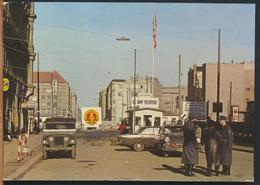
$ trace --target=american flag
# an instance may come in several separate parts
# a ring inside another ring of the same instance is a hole
[[[156,35],[157,23],[156,16],[155,14],[153,21],[153,34],[154,44],[154,48],[156,48]]]

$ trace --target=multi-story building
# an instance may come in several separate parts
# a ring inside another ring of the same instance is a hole
[[[102,89],[100,93],[99,91],[99,107],[101,107],[101,117],[103,121],[106,120],[106,89]]]
[[[59,116],[66,116],[70,115],[71,117],[72,113],[71,107],[73,101],[73,109],[77,109],[75,106],[76,102],[75,102],[77,98],[75,98],[75,96],[71,98],[71,92],[69,84],[57,71],[53,71],[51,72],[40,72],[39,75],[39,81],[40,103],[40,117],[44,119],[48,117]],[[35,93],[35,97],[37,97],[37,81],[38,83],[37,76],[37,72],[32,73],[34,76],[33,81],[36,88]]]
[[[101,91],[99,97],[99,104],[102,108],[102,111],[104,108],[106,113],[103,119],[108,120],[115,121],[119,121],[123,118],[125,118],[128,116],[126,111],[133,108],[134,86],[134,78],[130,78],[126,80],[122,79],[112,80],[106,90],[107,91]],[[155,78],[154,83],[154,97],[150,97],[152,90],[152,79],[147,77],[141,77],[137,75],[136,82],[136,106],[141,107],[145,106],[145,102],[149,99],[149,103],[154,102],[154,105],[149,105],[149,107],[157,108],[166,113],[170,115],[178,114],[178,110],[182,110],[182,108],[178,109],[179,90],[178,87],[163,87],[157,78]],[[181,106],[183,101],[186,99],[187,93],[187,89],[183,86],[179,89],[181,89]]]
[[[70,102],[71,108],[70,107],[71,112],[71,116],[77,120],[78,120],[78,109],[77,100],[77,96],[75,92],[71,92],[71,97],[70,95],[71,99],[70,97],[71,101],[71,104]]]
[[[229,116],[231,112],[231,107],[236,106],[239,112],[246,111],[247,102],[254,100],[254,76],[255,70],[253,62],[244,62],[240,63],[220,63],[220,100],[223,104],[223,110],[221,114]],[[188,101],[200,101],[209,102],[209,113],[214,120],[216,115],[213,111],[212,103],[217,101],[217,63],[207,63],[200,66],[193,66],[193,69],[190,69],[188,73]],[[238,121],[244,121],[244,115],[239,113]]]
[[[36,16],[34,12],[34,2],[5,2],[3,8],[3,34],[4,62],[3,73],[4,79],[6,84],[9,84],[9,88],[5,89],[3,96],[4,130],[4,135],[11,134],[20,133],[20,131],[26,131],[28,128],[28,119],[29,111],[26,103],[33,92],[32,79],[32,70],[33,62],[35,59],[35,54],[33,44],[33,26],[34,20]]]
[[[162,87],[161,92],[161,96],[159,108],[169,115],[179,115],[180,112],[178,111],[182,111],[182,105],[184,100],[185,102],[187,95],[187,89],[185,86],[181,86],[180,90],[178,87]],[[180,105],[179,102],[179,89],[181,93],[180,100]]]

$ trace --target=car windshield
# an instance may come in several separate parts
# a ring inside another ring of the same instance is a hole
[[[75,123],[58,123],[52,122],[50,123],[45,123],[44,129],[53,129],[57,130],[62,129],[75,129]]]
[[[136,134],[157,134],[159,130],[159,128],[155,127],[143,127],[139,128],[136,132]]]

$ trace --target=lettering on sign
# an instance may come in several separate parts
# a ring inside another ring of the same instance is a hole
[[[189,115],[193,115],[196,119],[201,120],[206,120],[207,116],[207,103],[205,102],[191,102],[185,101],[187,102],[183,102],[183,113],[185,113]]]

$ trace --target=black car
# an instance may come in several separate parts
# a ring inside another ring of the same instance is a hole
[[[160,128],[159,133],[154,140],[154,144],[156,148],[157,152],[158,151],[165,156],[169,156],[167,155],[171,152],[181,151],[182,149],[184,136],[183,138],[183,126],[181,125],[168,125]]]

